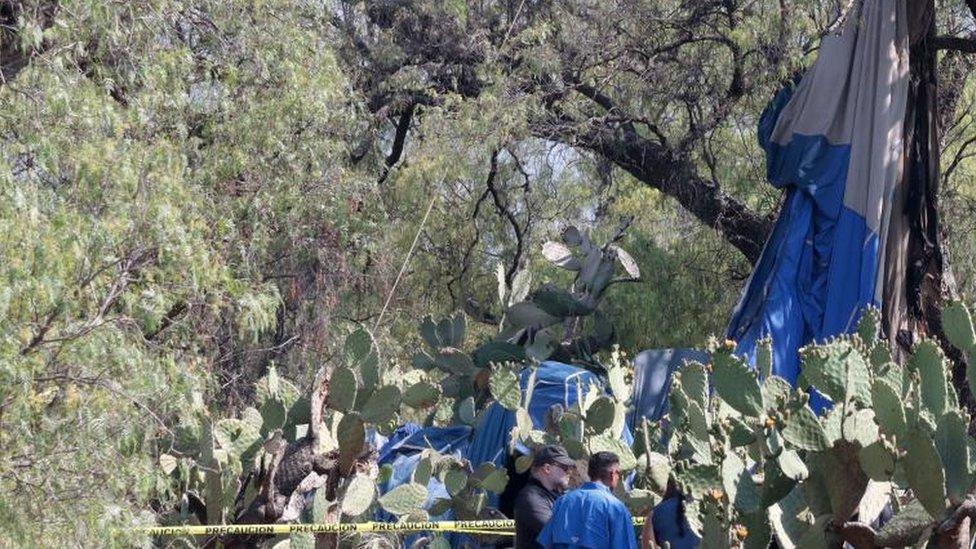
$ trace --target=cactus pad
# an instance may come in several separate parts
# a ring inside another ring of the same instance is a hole
[[[917,429],[912,429],[906,434],[904,446],[906,453],[903,459],[905,471],[909,485],[924,508],[934,519],[941,519],[945,512],[945,478],[943,468],[936,466],[941,460],[932,438],[926,433]]]
[[[881,324],[880,311],[874,307],[868,307],[863,310],[857,328],[857,332],[860,338],[866,345],[870,346],[880,337],[881,329]]]
[[[613,400],[607,397],[598,397],[590,406],[586,411],[585,422],[587,427],[596,433],[600,433],[611,427],[614,421],[615,413],[615,404]]]
[[[407,406],[417,409],[424,409],[429,408],[435,405],[439,399],[440,395],[440,390],[429,382],[421,381],[407,388],[403,395],[403,401]]]
[[[641,457],[638,461],[639,466],[646,466],[647,477],[651,482],[651,486],[657,494],[662,495],[666,492],[669,478],[671,474],[671,465],[667,456],[655,452],[651,452]]]
[[[721,467],[722,485],[728,499],[740,512],[747,513],[757,510],[760,505],[760,495],[759,490],[743,460],[734,453],[728,453],[723,461]]]
[[[348,472],[351,468],[355,460],[362,452],[365,441],[365,426],[361,417],[355,413],[350,413],[343,416],[338,424],[336,433],[339,446],[340,455],[339,460],[339,468],[342,473]]]
[[[783,407],[790,399],[793,389],[787,381],[777,376],[767,376],[762,385],[762,393],[765,410],[769,410]]]
[[[744,361],[732,355],[725,349],[716,349],[713,355],[712,381],[719,394],[730,406],[744,415],[756,417],[760,416],[763,410],[762,394],[755,372],[751,371]]]
[[[620,461],[619,465],[620,471],[628,471],[635,468],[637,464],[636,459],[630,447],[617,438],[606,434],[601,434],[590,437],[588,447],[590,454],[602,451],[608,451],[612,452],[618,456]]]
[[[476,372],[476,368],[470,355],[454,347],[442,347],[434,357],[437,367],[446,372],[458,375],[470,375]]]
[[[922,541],[922,537],[933,523],[932,518],[919,501],[914,499],[904,506],[878,533],[875,542],[878,546],[887,547],[900,547],[913,546]]]
[[[496,469],[484,478],[481,482],[482,485],[485,489],[500,495],[504,491],[509,479],[505,469]]]
[[[468,474],[462,470],[457,468],[451,468],[446,472],[444,479],[444,484],[448,491],[452,496],[456,496],[463,491],[467,484]]]
[[[801,350],[802,366],[802,374],[808,382],[835,402],[842,402],[854,399],[864,405],[870,405],[870,377],[866,362],[848,341],[837,340],[823,345],[805,347]]]
[[[714,494],[714,490],[722,491],[722,478],[718,466],[710,465],[691,464],[682,467],[676,471],[676,478],[680,488],[684,494],[690,495],[694,499],[699,500],[710,494]]]
[[[343,514],[354,517],[359,516],[366,512],[373,502],[375,497],[375,485],[373,480],[367,476],[361,475],[354,475],[351,480],[342,499],[341,508]]]
[[[872,385],[872,398],[875,417],[882,430],[885,434],[903,438],[907,430],[905,410],[900,396],[896,390],[888,383],[882,379],[876,379]]]
[[[262,420],[260,431],[263,436],[274,430],[285,426],[287,418],[287,410],[284,403],[278,398],[269,398],[262,403],[260,413]]]
[[[532,302],[540,309],[546,313],[555,317],[559,317],[580,316],[587,315],[593,311],[593,305],[577,298],[567,290],[550,284],[545,284],[533,293],[532,298]]]
[[[952,502],[959,503],[964,498],[971,481],[968,466],[969,458],[969,450],[967,442],[967,422],[959,411],[952,411],[944,415],[938,420],[935,441],[937,450],[940,455],[945,474],[945,479],[948,496]]]
[[[679,369],[681,373],[680,378],[681,389],[690,400],[697,403],[703,410],[708,406],[708,380],[705,368],[702,364],[695,362],[690,362]]]
[[[869,409],[861,409],[849,414],[843,419],[842,426],[842,432],[844,439],[850,442],[857,442],[862,448],[872,444],[879,438],[879,431],[874,419],[874,412]]]
[[[436,335],[439,342],[439,347],[451,347],[455,348],[460,347],[463,342],[464,338],[466,324],[464,313],[457,313],[454,316],[442,319],[436,326]]]
[[[474,398],[469,396],[461,401],[458,405],[456,413],[458,420],[467,425],[474,425],[476,418],[476,412]]]
[[[961,302],[954,302],[946,306],[942,311],[942,321],[944,330],[949,341],[956,347],[972,354],[972,349],[976,348],[976,332],[974,328],[972,317],[966,307]]]
[[[792,412],[782,429],[781,434],[786,441],[800,449],[815,451],[824,450],[830,445],[822,424],[807,404]]]
[[[378,380],[378,355],[371,335],[362,328],[353,332],[346,338],[344,346],[344,353],[347,366],[360,374],[363,388],[371,389]]]
[[[880,482],[884,482],[890,480],[895,471],[895,457],[892,452],[883,441],[879,440],[863,448],[859,452],[859,459],[861,467],[868,476],[873,480]]]
[[[756,343],[755,354],[755,360],[757,371],[761,379],[765,379],[772,375],[773,358],[772,357],[772,341],[767,337],[761,339]]]
[[[379,388],[372,394],[362,409],[362,415],[364,420],[376,424],[384,424],[392,420],[399,409],[401,400],[401,394],[399,388],[392,385],[388,385]]]
[[[809,475],[809,471],[805,464],[796,451],[792,450],[783,450],[776,458],[780,469],[787,478],[798,481],[806,479]]]
[[[428,496],[428,491],[426,486],[410,482],[396,487],[379,498],[379,503],[387,512],[397,515],[402,515],[410,513],[420,509],[425,502]]]
[[[511,368],[500,366],[493,369],[489,381],[489,387],[494,398],[504,407],[509,410],[515,410],[519,407],[521,400],[521,391],[518,376]]]
[[[213,436],[220,447],[236,459],[242,459],[245,455],[255,451],[261,442],[260,425],[253,417],[249,418],[247,412],[244,419],[221,419],[214,425]]]
[[[357,380],[354,372],[350,369],[346,367],[338,367],[333,372],[330,380],[328,400],[329,406],[336,410],[347,412],[352,410],[356,399],[358,388]]]
[[[926,339],[916,345],[913,353],[908,362],[910,368],[919,374],[921,395],[923,407],[931,413],[933,417],[941,417],[946,410],[948,404],[947,377],[946,367],[942,351],[934,340]]]

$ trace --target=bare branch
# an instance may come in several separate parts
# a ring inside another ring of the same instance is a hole
[[[489,172],[486,183],[491,197],[499,214],[506,219],[511,226],[515,237],[516,249],[512,262],[506,270],[506,283],[510,286],[521,264],[525,245],[525,231],[503,198],[496,182],[498,167],[497,163],[498,151],[494,150],[491,155]]]
[[[770,219],[760,217],[699,174],[691,159],[659,143],[643,138],[629,124],[608,125],[601,119],[590,120],[584,125],[563,115],[562,121],[538,129],[542,138],[557,138],[571,145],[582,146],[604,156],[646,184],[676,199],[686,209],[707,225],[717,230],[751,262],[757,261],[772,224]],[[621,110],[608,97],[597,95],[599,104],[618,114]],[[580,93],[595,91],[590,88],[576,86]]]
[[[972,39],[953,36],[939,36],[934,38],[934,45],[937,50],[951,50],[966,53],[976,53],[976,39]]]
[[[416,103],[409,103],[400,115],[395,131],[394,139],[391,151],[385,160],[385,166],[378,182],[382,184],[386,179],[389,174],[390,170],[401,158],[404,148],[406,139],[416,107]]]

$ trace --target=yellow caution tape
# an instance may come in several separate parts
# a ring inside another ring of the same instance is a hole
[[[515,536],[515,532],[511,530],[489,530],[467,529],[455,529],[450,532],[459,533],[463,533],[477,535],[506,536]]]
[[[223,525],[167,526],[141,527],[132,529],[152,536],[209,535],[268,535],[298,533],[340,533],[363,532],[385,532],[402,533],[426,531],[455,532],[486,535],[514,535],[515,520],[475,520],[471,521],[439,521],[394,523],[380,522],[347,523],[341,524],[269,524]],[[638,517],[633,520],[635,526],[643,526],[646,518]]]
[[[153,536],[188,535],[265,535],[299,533],[398,532],[474,530],[483,533],[495,534],[497,530],[502,532],[514,529],[514,520],[477,520],[473,521],[439,521],[394,523],[380,522],[347,523],[341,524],[269,524],[247,525],[210,525],[159,527],[146,527],[135,529]]]

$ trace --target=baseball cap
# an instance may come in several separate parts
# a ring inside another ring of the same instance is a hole
[[[535,450],[533,454],[533,466],[536,467],[551,463],[567,466],[575,466],[576,462],[569,457],[565,450],[561,446],[555,445],[547,445]]]

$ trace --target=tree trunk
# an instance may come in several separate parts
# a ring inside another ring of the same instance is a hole
[[[934,0],[908,3],[910,46],[910,82],[904,133],[905,161],[902,190],[894,202],[903,206],[892,214],[901,218],[892,225],[902,224],[900,237],[890,239],[904,248],[889,257],[886,276],[892,291],[886,291],[885,314],[887,332],[897,343],[897,354],[903,358],[921,337],[936,338],[953,365],[953,383],[962,404],[972,413],[976,408],[966,378],[966,366],[964,354],[947,342],[941,322],[941,311],[945,302],[956,297],[956,291],[943,245],[938,203],[940,175],[940,140]]]

